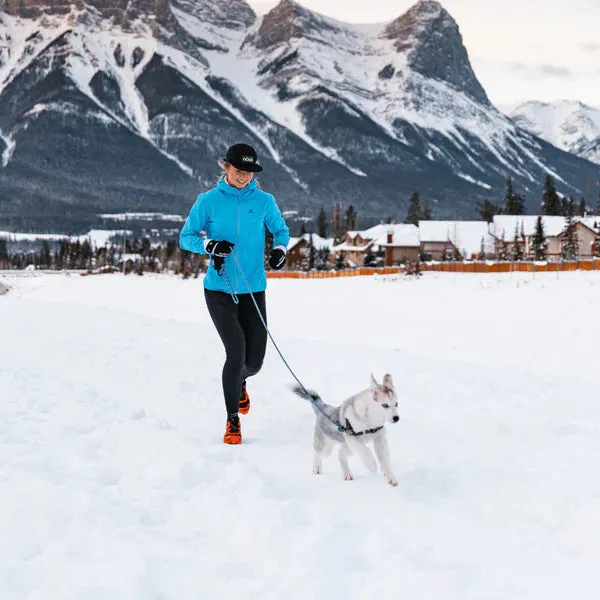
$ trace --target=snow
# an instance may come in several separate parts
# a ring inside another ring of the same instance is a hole
[[[77,236],[71,236],[63,234],[45,233],[27,233],[4,231],[0,231],[0,239],[6,239],[12,242],[45,240],[49,241],[70,240],[74,242],[78,241],[82,242],[87,240],[95,247],[102,247],[107,245],[109,239],[114,236],[132,235],[132,231],[126,230],[106,230],[92,229],[88,233]]]
[[[15,143],[14,139],[7,135],[7,136],[3,135],[2,131],[0,129],[0,139],[5,143],[5,147],[1,155],[1,164],[3,168],[6,167],[12,157],[15,147]]]
[[[288,251],[295,247],[301,240],[305,240],[309,243],[312,235],[312,241],[314,248],[318,250],[325,249],[332,250],[334,241],[333,238],[324,238],[314,233],[307,233],[302,236],[298,237],[291,237],[287,247]]]
[[[491,189],[491,185],[481,181],[477,180],[469,175],[462,173],[457,173],[458,176],[470,182],[480,186],[484,188],[485,189]]]
[[[535,101],[526,102],[513,109],[510,113],[510,117],[521,127],[531,132],[557,147],[569,152],[575,152],[587,143],[600,139],[600,108],[587,105],[578,101],[560,100],[551,103]]]
[[[420,247],[419,228],[411,224],[379,224],[360,233],[364,237],[371,240],[375,240],[375,246],[384,246],[388,245],[387,239],[388,233],[392,233],[392,245],[399,247]]]
[[[480,254],[483,239],[484,250],[487,252],[494,250],[494,242],[488,226],[488,223],[484,221],[425,221],[421,220],[419,223],[419,233],[421,243],[441,243],[451,241],[464,257],[469,258],[474,254]],[[514,234],[514,224],[512,230]]]
[[[176,222],[185,222],[186,217],[180,215],[148,212],[127,212],[125,213],[108,213],[100,214],[99,217],[108,220],[122,221],[131,220],[143,220],[147,221],[160,220]]]
[[[389,370],[397,386],[402,420],[387,431],[399,487],[389,488],[381,475],[370,475],[353,456],[354,482],[342,482],[336,457],[326,460],[323,476],[311,474],[312,410],[287,390],[293,380],[270,344],[262,372],[248,383],[253,407],[242,423],[245,445],[230,448],[222,444],[224,417],[220,379],[223,350],[204,306],[201,281],[149,276],[5,276],[12,292],[0,298],[0,332],[10,343],[0,344],[0,448],[0,597],[4,600],[131,599],[194,600],[201,598],[300,599],[428,598],[455,600],[470,598],[537,600],[591,599],[599,596],[600,481],[595,476],[600,446],[595,344],[600,334],[598,273],[476,275],[428,273],[418,280],[388,277],[269,281],[268,306],[271,331],[298,377],[334,403],[367,386],[371,370],[379,379]],[[563,318],[565,305],[578,319]]]
[[[490,229],[493,235],[497,238],[506,241],[513,241],[515,229],[518,226],[518,230],[528,237],[534,235],[538,216],[534,215],[517,216],[513,215],[495,215],[493,218],[493,223]],[[542,215],[542,220],[545,237],[554,237],[560,235],[566,226],[566,218],[561,216],[550,216]]]

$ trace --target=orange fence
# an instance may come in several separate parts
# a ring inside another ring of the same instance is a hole
[[[582,270],[589,271],[600,270],[600,260],[581,260],[577,261],[566,261],[542,263],[526,262],[456,262],[422,263],[420,266],[421,271],[454,272],[465,273],[498,273],[521,272],[549,272],[572,271]]]
[[[440,272],[473,273],[545,272],[575,271],[579,270],[588,271],[600,270],[600,260],[582,260],[578,261],[566,261],[545,263],[523,262],[485,262],[481,261],[457,262],[448,261],[436,263],[421,263],[419,267],[421,271]],[[274,279],[296,279],[319,278],[346,277],[398,274],[406,271],[405,267],[398,267],[348,269],[336,271],[268,271],[266,277]]]

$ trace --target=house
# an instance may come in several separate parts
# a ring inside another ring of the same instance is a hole
[[[510,255],[514,248],[515,231],[523,247],[525,257],[533,257],[533,242],[538,216],[534,215],[495,215],[491,229],[496,242],[497,254],[502,255],[503,248]],[[558,260],[561,255],[567,221],[565,216],[551,216],[541,215],[542,223],[547,243],[547,260]],[[596,227],[599,220],[592,218],[579,218],[574,219],[579,245],[579,257],[584,258],[589,258],[593,256],[600,238],[600,233]]]
[[[362,232],[364,238],[372,240],[372,244],[371,248],[372,252],[377,253],[382,249],[385,253],[385,265],[389,266],[411,262],[417,262],[420,252],[419,228],[412,224],[380,224]]]
[[[446,221],[420,220],[419,225],[420,250],[422,254],[434,260],[459,257],[470,260],[478,258],[483,253],[484,257],[495,255],[495,242],[487,222],[483,221]]]
[[[578,243],[578,257],[584,259],[588,259],[598,255],[598,251],[600,248],[600,234],[598,230],[594,228],[594,224],[582,218],[575,221],[575,232]],[[566,235],[566,227],[559,236],[561,244],[561,249]]]
[[[335,256],[343,254],[344,259],[344,264],[353,267],[362,266],[364,263],[364,259],[368,251],[372,247],[374,240],[366,238],[364,232],[354,231],[349,231],[344,234],[343,242],[333,247],[332,251]]]
[[[332,250],[334,242],[331,238],[327,239],[315,234],[311,234],[307,233],[299,237],[292,237],[288,243],[287,252],[287,265],[291,268],[299,268],[305,260],[309,258],[311,239],[311,235],[313,245],[316,251],[327,249],[328,253],[328,258],[330,261],[333,259]]]
[[[9,291],[7,286],[5,285],[0,281],[0,295],[4,295],[5,294]]]

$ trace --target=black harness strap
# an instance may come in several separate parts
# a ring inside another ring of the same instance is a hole
[[[383,429],[385,426],[381,426],[363,431],[355,432],[352,426],[347,418],[346,420],[346,425],[344,429],[345,433],[354,436],[358,436],[375,433]]]

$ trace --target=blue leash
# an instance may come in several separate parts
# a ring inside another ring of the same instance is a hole
[[[262,323],[277,352],[287,368],[313,404],[323,415],[327,419],[336,427],[338,431],[343,432],[346,428],[336,422],[318,405],[313,396],[302,383],[295,374],[287,362],[272,336],[257,303],[235,252],[232,253],[237,266],[246,286]],[[224,276],[234,303],[239,305],[239,299],[233,288],[226,271],[224,262],[222,269],[217,273]]]

